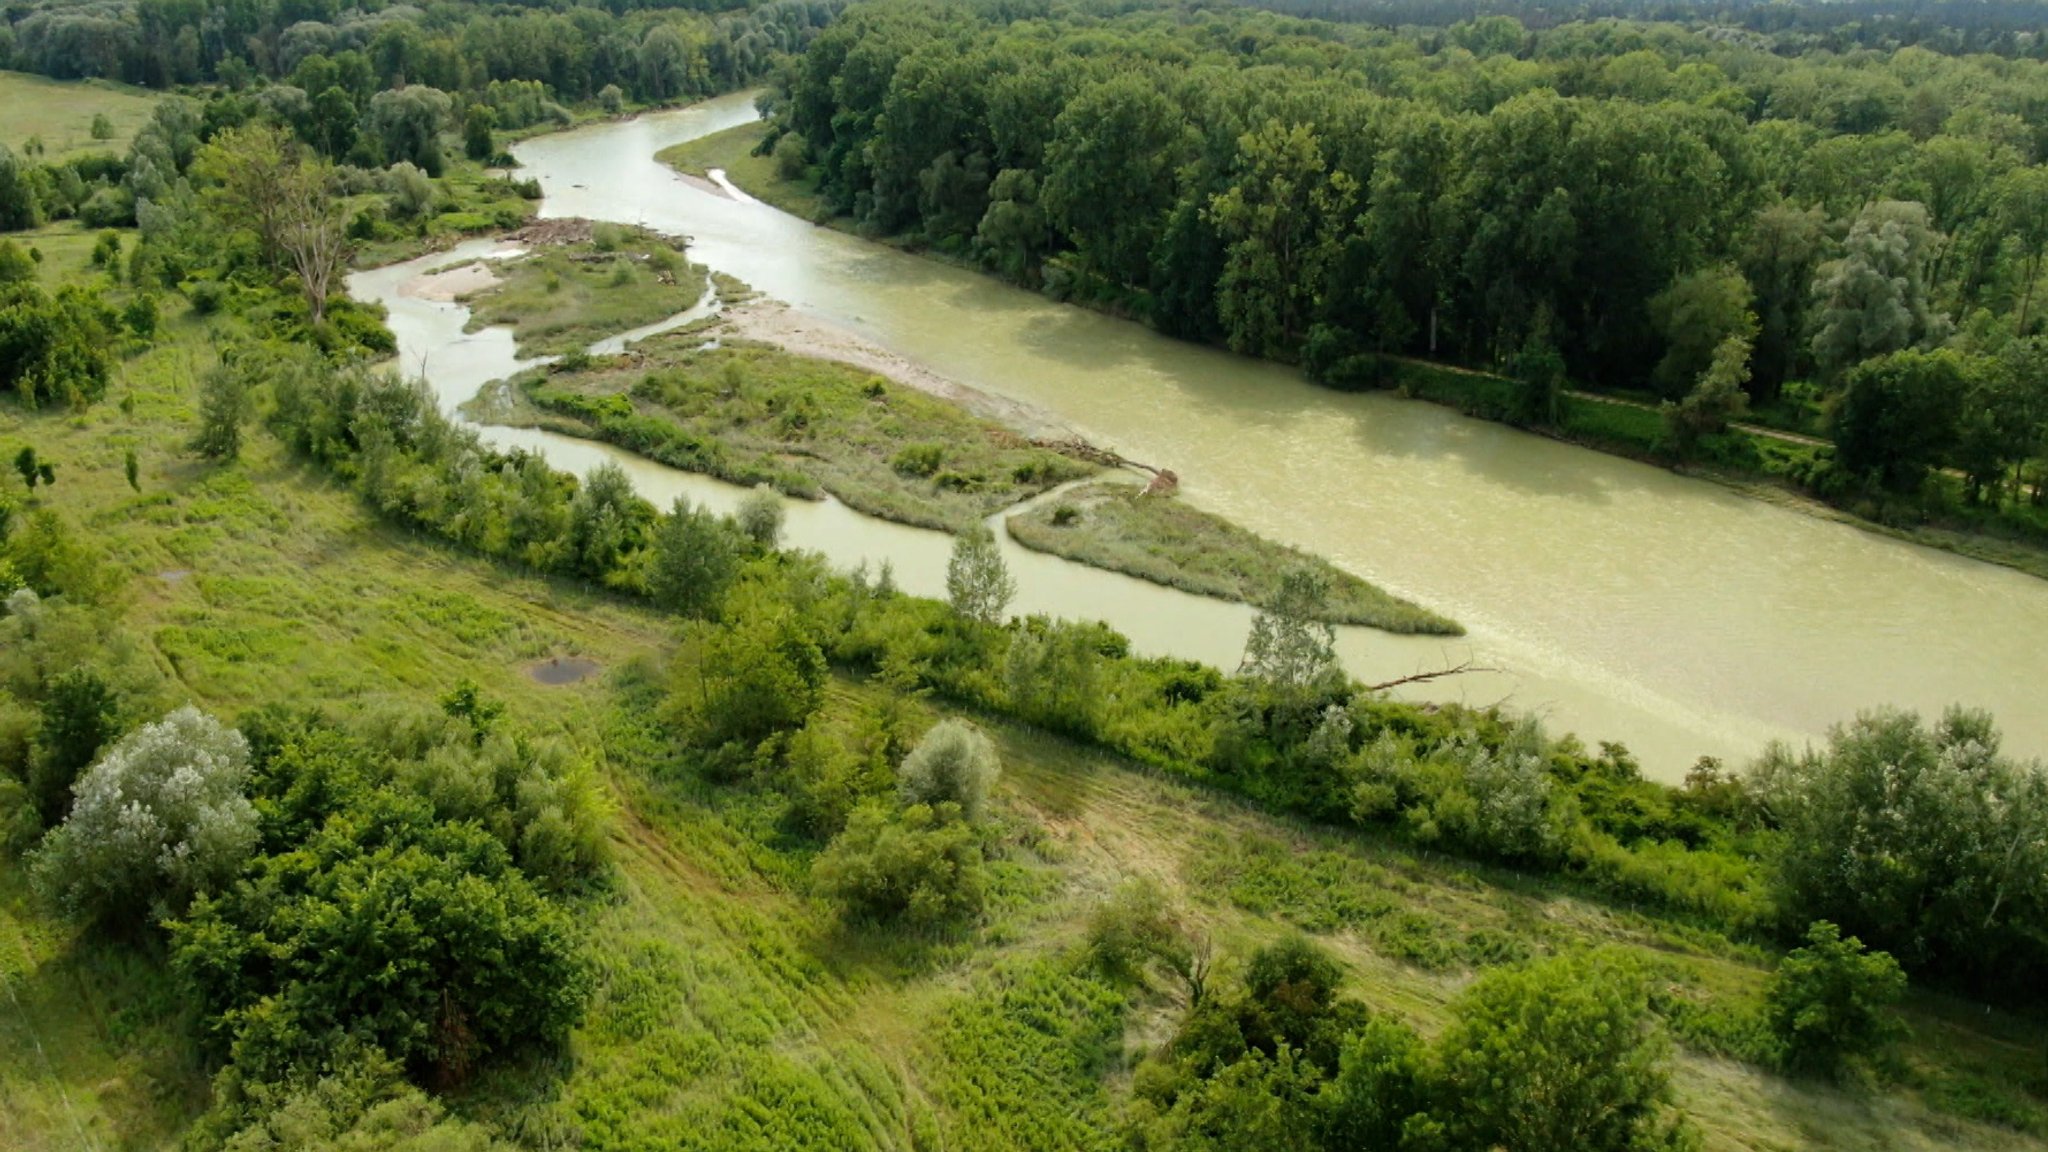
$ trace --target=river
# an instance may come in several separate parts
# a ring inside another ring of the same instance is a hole
[[[1467,659],[1495,670],[1431,684],[1423,694],[1537,711],[1554,730],[1627,743],[1653,776],[1675,781],[1701,753],[1741,761],[1771,738],[1810,739],[1862,708],[1888,702],[1932,712],[1958,701],[1995,710],[2014,752],[2048,753],[2048,716],[2037,681],[2048,647],[2048,582],[1745,498],[1718,486],[1385,395],[1346,395],[1311,386],[1294,370],[1168,339],[1144,329],[687,185],[652,158],[662,147],[753,119],[749,97],[732,95],[697,106],[535,138],[513,150],[544,191],[542,214],[635,223],[691,237],[693,258],[946,376],[1049,412],[1096,442],[1180,473],[1183,498],[1272,538],[1302,547],[1464,623],[1470,635],[1454,642],[1343,629],[1338,649],[1352,673],[1372,682]],[[1013,610],[1107,619],[1142,649],[1235,665],[1250,612],[1010,548],[1021,591]],[[352,291],[390,303],[402,353],[451,407],[512,363],[508,333],[461,334],[462,309],[395,297],[397,283],[446,256],[352,278]],[[946,539],[867,519],[830,503],[792,504],[788,540],[844,563],[889,558],[906,589],[930,594],[942,587]],[[489,429],[492,440],[538,447],[571,471],[621,458],[646,494],[662,504],[679,491],[729,507],[733,490],[595,445],[533,432]]]

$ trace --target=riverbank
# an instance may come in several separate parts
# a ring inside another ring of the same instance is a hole
[[[1923,502],[1850,495],[1829,499],[1808,486],[1832,457],[1832,446],[1759,428],[1736,427],[1703,439],[1694,455],[1683,460],[1670,451],[1662,415],[1653,408],[1596,393],[1574,392],[1560,398],[1555,420],[1541,424],[1521,420],[1523,384],[1491,373],[1407,357],[1358,356],[1312,377],[1317,383],[1344,391],[1386,391],[1444,406],[1471,417],[1510,424],[1538,435],[1708,480],[1745,495],[1885,536],[2048,579],[2048,508],[2009,508],[1997,516],[1965,505],[1951,476],[1931,479],[1938,509]],[[699,176],[716,167],[752,197],[801,219],[949,265],[985,269],[901,238],[867,235],[832,213],[807,180],[783,178],[773,157],[751,154],[768,129],[757,120],[663,149],[656,158],[679,173]],[[1108,313],[1129,320],[1127,313],[1107,308]],[[1068,302],[1094,308],[1087,300]]]
[[[1312,554],[1271,542],[1223,519],[1187,505],[1168,495],[1150,495],[1139,485],[1100,482],[1084,485],[1005,518],[1009,536],[1028,548],[1202,595],[1255,604],[1269,603],[1287,571],[1306,566],[1319,574],[1330,590],[1326,619],[1331,623],[1367,626],[1397,633],[1455,636],[1465,633],[1459,624],[1390,594]]]

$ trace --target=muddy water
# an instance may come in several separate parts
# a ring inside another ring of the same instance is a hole
[[[686,185],[651,158],[663,146],[753,118],[748,100],[735,96],[682,110],[535,139],[515,151],[546,192],[542,212],[638,223],[692,237],[694,258],[952,378],[1045,409],[1098,442],[1181,473],[1184,498],[1273,538],[1318,551],[1348,569],[1464,622],[1472,635],[1452,643],[1347,631],[1339,646],[1353,672],[1374,681],[1469,657],[1500,671],[1437,684],[1428,691],[1483,702],[1506,700],[1586,737],[1626,741],[1656,775],[1673,779],[1700,753],[1742,758],[1774,735],[1802,738],[1877,702],[1932,709],[1957,700],[1995,709],[2015,751],[2048,753],[2048,716],[2037,682],[2048,661],[2048,583],[1738,497],[1716,486],[1386,396],[1346,396],[1313,387],[1290,370],[1164,339],[1138,326],[1092,314]],[[1250,614],[1246,611],[1013,550],[1022,610],[1107,619],[1143,649],[1235,664]],[[829,503],[791,507],[790,538],[843,562],[888,556],[906,588],[934,592],[943,580],[944,539],[863,519]],[[429,378],[451,403],[511,364],[510,336],[427,323],[419,311],[455,307],[405,300],[393,315],[409,364],[425,353]],[[678,490],[729,505],[731,491],[636,461],[633,473],[656,500]],[[572,441],[493,429],[494,440],[535,444],[575,471],[619,453]],[[389,300],[376,273],[358,279],[358,291]]]

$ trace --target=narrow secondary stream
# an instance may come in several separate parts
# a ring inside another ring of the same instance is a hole
[[[738,95],[679,110],[532,139],[514,151],[544,189],[543,215],[608,219],[690,236],[693,258],[951,378],[1046,410],[1108,447],[1179,471],[1185,498],[1267,536],[1302,547],[1465,623],[1471,635],[1448,643],[1347,630],[1339,645],[1350,669],[1375,681],[1470,657],[1504,672],[1437,683],[1426,691],[1534,710],[1588,740],[1626,741],[1654,775],[1675,780],[1700,753],[1742,759],[1772,736],[1807,737],[1867,706],[1889,702],[1932,711],[1957,700],[1996,711],[2016,752],[2048,754],[2048,715],[2037,683],[2048,653],[2048,583],[1742,498],[1716,486],[1385,395],[1342,395],[1307,384],[1296,371],[1166,339],[1146,330],[689,186],[652,159],[659,148],[753,119],[750,97]],[[1012,550],[1024,610],[1106,619],[1141,647],[1234,665],[1250,612]],[[934,591],[943,573],[944,539],[859,518],[834,505],[792,505],[791,541],[841,559],[889,556],[906,588]],[[409,367],[422,358],[444,400],[462,399],[511,361],[509,333],[430,338],[403,301],[392,312]],[[712,485],[643,463],[634,470],[651,495]],[[572,470],[614,453],[583,443],[546,441],[548,455]],[[378,289],[379,272],[356,278],[356,292],[386,300],[408,272]],[[493,430],[494,439],[541,444],[531,433]]]

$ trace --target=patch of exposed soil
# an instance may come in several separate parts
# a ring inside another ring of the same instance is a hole
[[[597,661],[585,657],[571,656],[554,656],[530,665],[527,670],[529,676],[538,683],[553,686],[561,686],[579,683],[596,675],[602,668]]]
[[[400,286],[399,292],[402,296],[433,301],[450,302],[495,286],[502,282],[488,262],[477,261],[456,267],[417,276]]]

